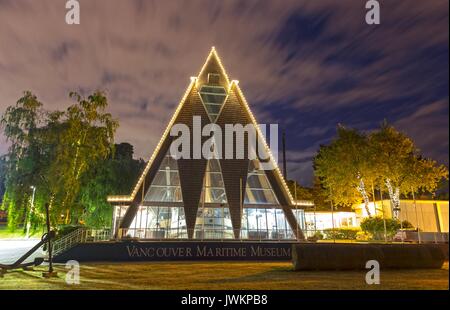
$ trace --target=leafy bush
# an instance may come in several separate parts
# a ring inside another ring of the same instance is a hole
[[[354,228],[332,228],[330,229],[326,229],[323,231],[325,235],[325,239],[350,240],[356,240],[357,233],[361,230],[360,229]]]
[[[320,231],[316,231],[314,235],[307,238],[308,241],[317,242],[315,241],[321,240],[325,237],[323,235]]]
[[[386,225],[386,234],[388,238],[392,238],[397,232],[401,227],[401,222],[397,219],[384,219],[379,216],[373,217],[366,218],[361,222],[360,226],[362,231],[371,235],[373,240],[384,240],[384,235],[385,229],[384,225]],[[404,221],[404,227],[412,227],[411,223]]]
[[[402,228],[405,229],[413,229],[415,228],[409,221],[405,220],[403,221],[402,222]]]
[[[57,230],[57,237],[61,237],[70,233],[74,231],[79,228],[83,228],[85,226],[79,225],[60,225]]]
[[[359,231],[356,235],[356,240],[361,241],[368,241],[372,239],[374,237],[371,234],[363,231]]]

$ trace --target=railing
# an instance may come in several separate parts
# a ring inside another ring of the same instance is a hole
[[[325,229],[309,230],[303,230],[304,234],[308,241],[327,242],[365,242],[388,243],[449,243],[449,233],[445,232],[441,233],[437,232],[417,232],[417,230],[398,230],[395,234],[389,233],[385,236],[383,231],[374,233],[365,233],[359,229],[354,227],[350,227],[346,228]]]
[[[69,249],[78,244],[82,243],[91,242],[106,241],[111,239],[111,229],[91,229],[79,228],[74,231],[55,240],[52,244],[53,251],[53,255],[57,255]]]
[[[164,229],[160,228],[153,229],[149,228],[136,228],[122,229],[122,228],[118,230],[117,239],[138,239],[161,240],[168,240],[172,239],[181,240],[188,240],[188,232],[186,228],[176,228],[172,229],[168,228]],[[262,230],[244,229],[239,232],[241,237],[237,240],[267,241],[274,240],[272,241],[283,240],[296,240],[294,233],[290,230],[279,229],[277,230]],[[223,230],[217,229],[205,228],[202,230],[197,228],[190,232],[195,240],[235,240],[233,229],[227,229]],[[238,233],[239,229],[235,232]]]
[[[394,236],[393,240],[398,242],[399,241],[407,242],[430,243],[449,243],[449,233],[427,232],[423,232],[411,231],[403,230],[405,231],[400,231]]]

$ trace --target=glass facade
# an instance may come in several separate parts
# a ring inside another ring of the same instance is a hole
[[[298,224],[303,231],[307,230],[306,229],[305,211],[302,209],[292,209],[293,213]]]
[[[252,160],[249,164],[243,213],[241,225],[241,238],[252,240],[266,240],[295,239],[295,235],[287,221],[284,213],[275,195],[264,170],[260,169],[259,160]]]
[[[230,239],[234,238],[233,233],[233,229],[229,209],[228,207],[212,207],[204,208],[200,207],[198,210],[194,234],[194,239]]]
[[[146,239],[187,239],[188,235],[181,192],[181,188],[177,162],[167,154],[145,196],[143,203],[139,208],[129,228],[119,231],[119,236]],[[250,161],[241,226],[241,239],[254,240],[286,240],[295,239],[295,235],[290,227],[268,180],[265,171],[258,169],[259,161]],[[209,240],[233,239],[234,237],[226,190],[224,184],[220,163],[217,159],[210,159],[207,164],[193,235],[194,239]],[[114,225],[116,232],[128,206],[116,206]],[[303,210],[293,210],[299,224],[303,229],[304,217]]]
[[[259,163],[256,159],[252,161],[250,161],[246,189],[246,193],[244,201],[244,204],[248,205],[259,204],[265,205],[269,204],[274,205],[279,205],[278,201],[276,197],[268,180],[264,170],[259,170]]]
[[[118,232],[120,225],[121,221],[122,221],[129,206],[118,205],[120,206],[115,206],[113,217],[113,224],[112,222],[113,230],[114,232]]]
[[[202,190],[201,199],[197,215],[194,233],[194,238],[199,239],[226,239],[233,238],[233,228],[231,222],[231,218],[227,202],[227,198],[221,170],[220,163],[217,159],[212,159],[208,161],[204,179],[204,185]]]
[[[295,236],[290,226],[287,222],[286,218],[282,209],[262,208],[244,208],[241,226],[241,239],[258,240],[270,240],[291,239],[295,239]]]
[[[222,174],[219,161],[216,159],[212,159],[208,161],[204,179],[204,185],[202,191],[201,198],[204,203],[219,203],[217,204],[227,203],[227,198],[224,186]]]
[[[187,230],[183,207],[149,207],[141,206],[130,227],[120,232],[120,237],[129,237],[145,239],[188,239]],[[282,209],[262,208],[244,208],[241,227],[241,239],[256,240],[278,240],[295,239],[295,235],[287,221]],[[209,240],[220,239],[234,239],[229,207],[199,207],[197,214],[194,236],[195,239]],[[305,217],[304,210],[299,209],[293,211],[298,223],[304,232],[308,232],[305,228]],[[116,206],[115,226],[117,230],[126,210],[127,206]]]
[[[144,201],[149,202],[182,202],[182,198],[178,167],[176,160],[172,158],[168,153],[164,158],[154,179],[150,187],[145,196]]]
[[[215,122],[220,112],[222,106],[224,102],[227,95],[225,88],[220,86],[212,85],[205,85],[201,87],[199,92],[204,105],[210,118],[211,122]]]
[[[184,211],[184,207],[172,207],[140,206],[138,211],[129,229],[124,230],[122,233],[122,237],[130,237],[144,239],[174,239],[187,238],[187,230]]]

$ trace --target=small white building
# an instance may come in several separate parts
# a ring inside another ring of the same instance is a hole
[[[449,201],[435,200],[401,200],[400,205],[400,220],[409,222],[416,228],[423,232],[449,233]],[[306,235],[311,236],[316,231],[320,231],[335,228],[359,228],[361,221],[368,216],[364,204],[360,204],[353,206],[353,211],[313,211],[312,204],[304,211],[304,228]],[[369,203],[369,209],[372,216],[383,216],[386,218],[392,218],[392,208],[389,200],[384,200]],[[306,205],[303,201],[302,205]]]
[[[340,228],[358,228],[359,224],[355,212],[341,211],[337,211],[333,212],[329,211],[306,211],[305,216],[306,236],[312,236],[317,231],[322,231],[327,229]]]
[[[415,227],[424,232],[449,232],[449,201],[439,200],[400,200],[400,220],[410,222]],[[370,202],[369,209],[372,215],[385,216],[385,218],[392,218],[392,208],[389,200],[381,200],[383,201]],[[353,206],[358,219],[360,220],[368,216],[364,204]]]

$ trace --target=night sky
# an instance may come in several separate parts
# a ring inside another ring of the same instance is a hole
[[[148,159],[189,83],[189,77],[197,75],[212,46],[216,47],[230,78],[237,79],[259,123],[278,123],[287,130],[288,175],[309,186],[312,180],[311,160],[320,145],[328,143],[335,133],[338,122],[367,132],[374,129],[385,119],[412,137],[424,155],[448,165],[449,139],[449,21],[447,0],[407,1],[381,1],[381,25],[370,26],[365,23],[365,0],[255,1],[213,0],[167,1],[81,0],[81,25],[65,24],[65,0],[0,0],[0,112],[17,101],[24,90],[32,90],[48,109],[63,109],[69,105],[68,92],[75,89],[87,95],[95,89],[107,90],[111,112],[120,122],[116,142],[126,141],[135,145],[135,156]],[[0,154],[6,153],[7,145],[1,136]]]

